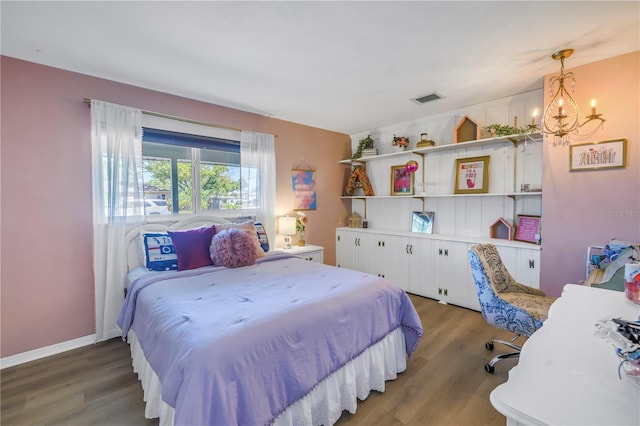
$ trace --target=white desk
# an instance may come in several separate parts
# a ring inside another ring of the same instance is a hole
[[[518,363],[509,373],[508,381],[495,389],[490,396],[491,404],[507,418],[507,425],[533,424],[564,425],[640,425],[640,386],[622,372],[622,379],[618,378],[619,359],[612,344],[607,340],[594,335],[596,321],[609,317],[616,317],[627,320],[637,319],[640,313],[640,307],[627,300],[623,292],[567,284],[562,295],[551,307],[548,318],[541,329],[535,332],[524,345]]]

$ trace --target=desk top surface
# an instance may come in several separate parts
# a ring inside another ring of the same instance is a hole
[[[605,339],[595,336],[595,325],[599,320],[611,317],[634,321],[639,318],[640,306],[632,303],[620,292],[569,284],[564,287],[562,296],[550,307],[549,316],[542,328],[535,332],[525,343],[517,365],[509,373],[509,380],[495,389],[491,394],[491,401],[495,408],[508,418],[524,424],[584,425],[588,424],[609,425],[640,425],[640,385],[623,373],[621,380],[618,376],[619,359],[612,344]]]

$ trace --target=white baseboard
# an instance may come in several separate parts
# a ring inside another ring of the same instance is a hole
[[[96,342],[96,334],[86,336],[37,349],[6,357],[0,359],[0,369],[6,368],[46,357],[93,344]]]

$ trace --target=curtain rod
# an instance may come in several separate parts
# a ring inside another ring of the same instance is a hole
[[[143,110],[140,111],[144,114],[157,117],[162,118],[170,119],[189,123],[194,124],[202,125],[210,127],[242,132],[242,129],[208,123],[165,114]],[[83,98],[83,102],[87,104],[90,108],[92,99],[88,98]],[[274,137],[278,137],[275,134]]]

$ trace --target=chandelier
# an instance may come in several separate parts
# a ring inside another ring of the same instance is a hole
[[[591,114],[587,116],[585,121],[580,123],[578,106],[576,102],[568,91],[565,85],[569,85],[573,94],[575,87],[575,80],[573,72],[564,73],[564,61],[575,51],[572,49],[564,49],[552,54],[552,58],[561,62],[560,75],[549,78],[549,85],[552,98],[548,105],[545,108],[542,119],[541,128],[534,124],[532,130],[542,131],[545,134],[554,136],[553,146],[564,145],[570,145],[569,136],[572,134],[579,135],[579,129],[588,123],[598,119],[599,125],[594,128],[587,134],[582,135],[586,137],[593,135],[597,130],[603,126],[605,120],[602,115],[596,113],[596,106],[595,99],[591,101]]]

